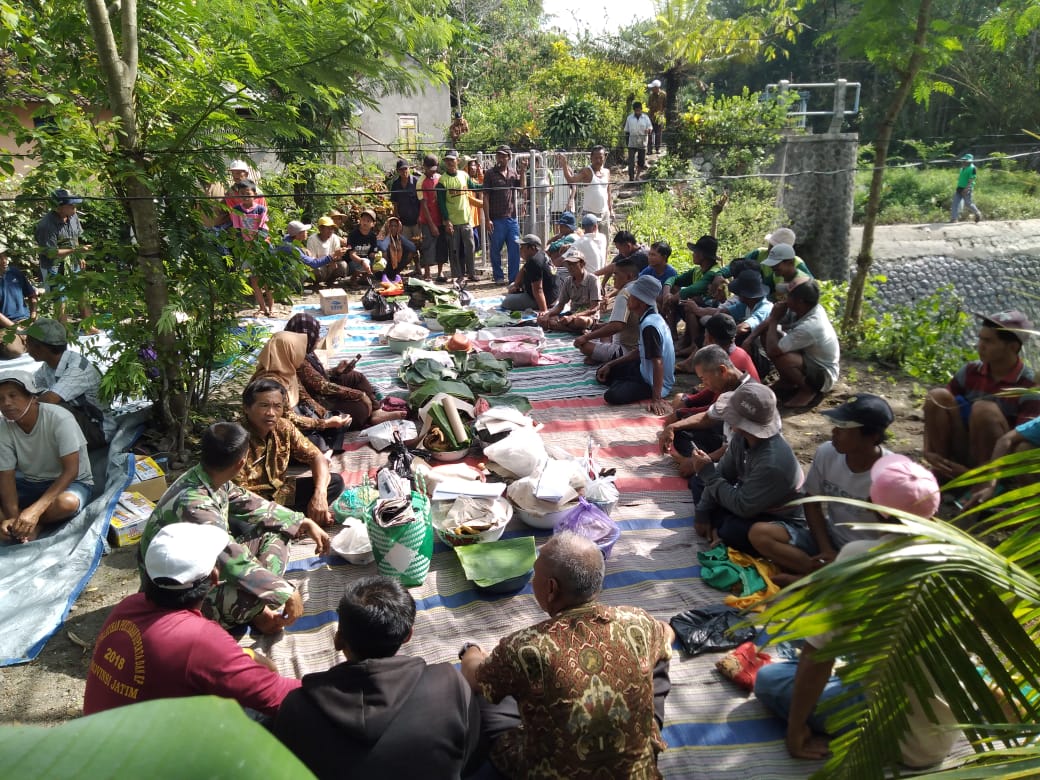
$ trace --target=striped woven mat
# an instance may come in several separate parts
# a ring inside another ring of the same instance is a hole
[[[601,399],[603,389],[570,344],[572,336],[551,334],[545,351],[566,361],[555,365],[512,370],[513,390],[530,398],[546,444],[580,457],[591,438],[599,468],[616,468],[621,501],[612,515],[623,531],[607,563],[603,602],[638,605],[665,622],[685,609],[719,603],[723,594],[702,584],[695,555],[704,546],[693,530],[691,494],[669,460],[656,452],[655,436],[661,422],[638,405],[608,408]],[[824,763],[791,760],[784,746],[785,725],[748,694],[720,676],[713,666],[719,655],[684,657],[677,646],[670,670],[672,688],[667,700],[664,734],[668,747],[658,763],[666,778],[706,780],[764,780],[808,777]],[[437,540],[431,569],[424,584],[411,590],[419,606],[413,638],[400,652],[435,662],[457,662],[457,650],[466,639],[488,648],[510,632],[544,619],[528,585],[516,595],[492,596],[481,594],[468,585],[454,552]],[[293,546],[289,575],[305,595],[306,615],[277,639],[244,637],[242,643],[268,652],[283,673],[298,676],[326,669],[342,660],[333,647],[337,604],[346,582],[376,572],[375,564],[353,566],[334,555],[317,559],[309,542]],[[348,312],[349,346],[329,358],[330,363],[362,353],[361,368],[383,393],[404,389],[395,380],[401,358],[377,343],[390,324],[371,322],[356,302]],[[385,456],[356,440],[332,463],[349,485],[358,484],[385,462]],[[541,545],[550,532],[532,530],[514,518],[505,537],[531,533]],[[297,306],[329,325],[336,317],[321,317],[315,307]],[[476,301],[486,308],[498,303],[497,298]],[[278,331],[285,323],[267,320],[265,324]],[[971,751],[964,743],[956,753],[964,756]]]

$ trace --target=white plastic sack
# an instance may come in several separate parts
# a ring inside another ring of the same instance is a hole
[[[377,451],[382,451],[391,445],[394,440],[394,433],[399,431],[402,441],[408,442],[416,438],[418,434],[415,423],[409,420],[389,420],[368,428],[360,432],[362,437],[367,438],[370,445]]]
[[[405,307],[397,310],[394,314],[393,321],[396,323],[409,323],[419,325],[423,324],[418,313],[410,307]]]
[[[430,331],[422,325],[408,322],[397,322],[389,328],[386,334],[387,338],[391,338],[403,341],[412,341],[426,339],[429,335]]]
[[[516,428],[500,441],[485,446],[484,453],[488,459],[517,477],[522,478],[538,472],[547,458],[545,447],[540,435],[532,428]]]

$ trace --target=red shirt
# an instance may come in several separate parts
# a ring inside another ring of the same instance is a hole
[[[996,403],[1012,427],[1028,421],[1040,415],[1040,402],[1035,393],[1025,395],[999,396],[1001,392],[1013,388],[1032,389],[1037,388],[1033,372],[1020,359],[1005,376],[997,378],[993,376],[989,365],[979,361],[972,361],[964,365],[953,377],[946,388],[956,397],[961,397],[971,404],[977,401],[986,400]]]
[[[197,610],[167,610],[156,607],[140,592],[125,599],[113,609],[98,637],[88,673],[83,710],[86,715],[141,701],[202,695],[213,695],[234,699],[243,705],[273,716],[286,695],[300,686],[300,680],[282,677],[254,661],[219,624],[206,618]]]
[[[439,175],[433,176],[424,176],[421,183],[422,198],[428,208],[432,224],[438,227],[443,223],[436,194],[436,185],[439,180]],[[431,224],[426,220],[424,211],[420,208],[420,213],[419,224]]]

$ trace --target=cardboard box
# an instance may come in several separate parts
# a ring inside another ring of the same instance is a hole
[[[123,547],[138,543],[147,521],[147,517],[143,517],[127,510],[118,504],[111,520],[108,536],[110,544],[115,547]]]
[[[131,485],[132,490],[155,502],[161,499],[167,488],[166,478],[162,469],[152,458],[136,456],[134,480]]]
[[[134,491],[120,493],[117,505],[117,509],[121,509],[130,514],[147,519],[152,513],[155,508],[155,503],[138,492]]]
[[[319,289],[319,296],[322,315],[342,314],[346,314],[348,310],[348,295],[346,291],[340,288]]]

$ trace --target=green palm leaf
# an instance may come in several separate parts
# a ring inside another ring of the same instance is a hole
[[[850,730],[832,742],[833,756],[820,775],[830,778],[879,778],[899,764],[899,736],[906,731],[912,691],[922,703],[936,694],[946,701],[967,738],[980,751],[1015,746],[1040,733],[1037,698],[1023,693],[1023,689],[1040,690],[1040,654],[1035,619],[1040,611],[1040,582],[1031,571],[951,525],[900,514],[902,524],[863,524],[855,527],[887,531],[893,536],[865,555],[831,564],[781,593],[755,621],[768,625],[775,639],[802,638],[833,630],[834,638],[816,654],[821,658],[846,657],[850,659],[841,677],[867,691],[866,703],[837,702],[839,710],[831,716],[831,731],[850,725]],[[1000,700],[1012,701],[1027,725],[1009,723]]]

